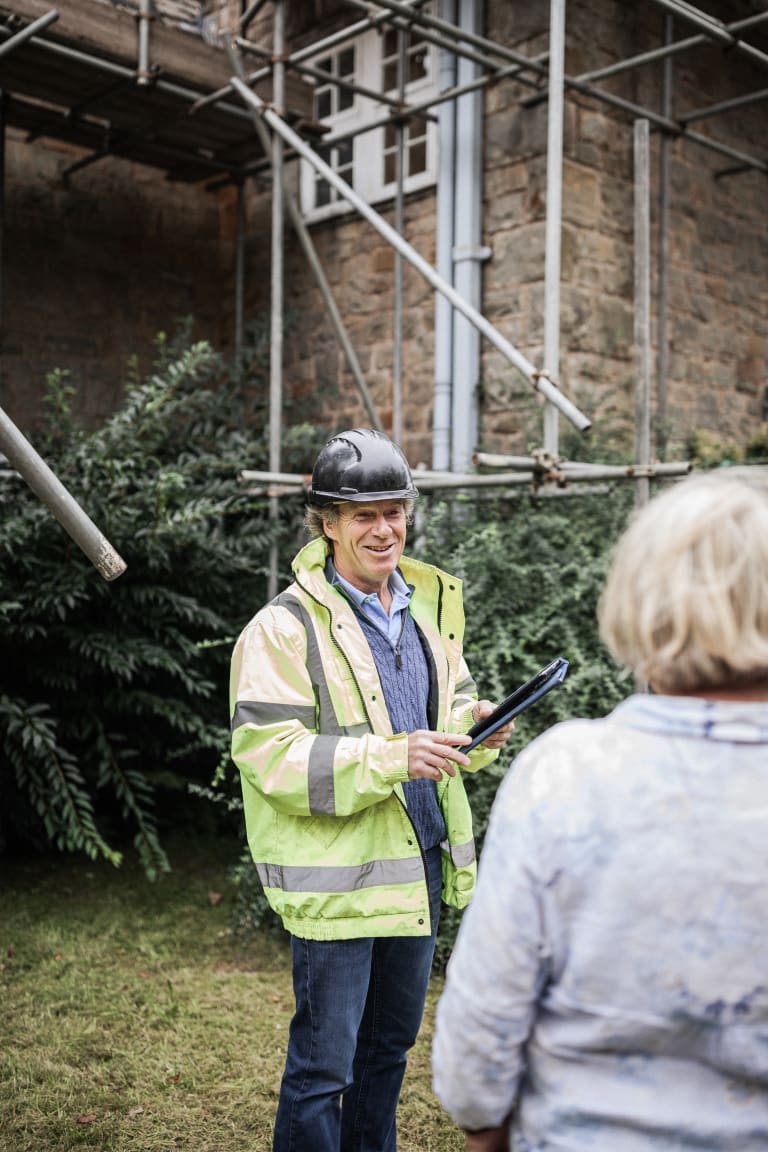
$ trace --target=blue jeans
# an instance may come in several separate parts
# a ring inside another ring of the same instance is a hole
[[[396,1110],[408,1052],[416,1040],[421,1023],[434,950],[440,907],[441,879],[441,849],[437,847],[426,852],[432,929],[430,937],[399,937],[320,941],[292,937],[293,975],[296,1010],[290,1026],[288,1050],[274,1132],[273,1152],[396,1152]]]

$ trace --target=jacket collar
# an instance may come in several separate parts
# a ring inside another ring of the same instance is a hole
[[[678,737],[737,743],[768,743],[768,703],[758,702],[705,700],[700,698],[636,694],[624,701],[613,711],[612,716],[629,727]]]
[[[303,586],[317,599],[323,602],[327,600],[329,587],[325,574],[325,566],[329,551],[328,542],[323,538],[315,538],[302,548],[292,562],[292,570],[298,582]],[[461,593],[462,581],[431,565],[404,555],[400,557],[399,568],[407,584],[413,586],[418,591],[435,593],[436,580],[440,580],[453,591]]]

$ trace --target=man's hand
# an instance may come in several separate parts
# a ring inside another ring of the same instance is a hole
[[[505,1124],[498,1128],[484,1130],[480,1132],[470,1133],[465,1133],[465,1146],[466,1152],[509,1152],[510,1148],[509,1135],[509,1126]]]
[[[437,732],[426,730],[418,730],[408,735],[408,774],[411,779],[428,778],[440,781],[444,772],[453,777],[456,773],[455,764],[466,766],[470,764],[469,758],[460,750],[461,746],[471,742],[469,736],[458,734]]]
[[[481,746],[490,749],[500,749],[505,745],[515,727],[515,721],[511,720],[507,724],[500,728],[484,741]],[[476,723],[491,714],[495,706],[489,701],[483,700],[476,703],[473,708],[473,721]]]

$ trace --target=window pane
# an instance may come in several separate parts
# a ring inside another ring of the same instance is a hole
[[[394,153],[387,153],[384,158],[384,183],[386,184],[393,183],[396,178],[396,157]]]
[[[427,167],[426,154],[426,140],[419,140],[409,147],[408,154],[408,175],[412,175],[426,171]]]
[[[422,47],[408,57],[408,83],[413,82],[425,78],[427,74],[426,63],[427,55],[426,48]]]
[[[321,60],[317,61],[315,66],[319,69],[330,74],[332,71],[332,59],[329,57]]]
[[[343,78],[353,78],[355,70],[355,59],[354,48],[349,48],[340,52],[338,58],[338,75]]]
[[[384,33],[382,54],[384,59],[397,55],[398,47],[398,34],[396,29],[391,28],[387,28]]]
[[[323,119],[331,115],[332,110],[331,89],[325,89],[315,94],[316,106],[316,119]]]
[[[396,145],[396,130],[394,124],[389,123],[385,126],[384,141],[385,150],[392,150]]]
[[[397,88],[397,66],[396,62],[389,62],[384,65],[383,74],[383,85],[384,91],[389,91]]]
[[[338,93],[338,110],[341,111],[352,107],[354,103],[354,93],[348,90],[339,88]]]
[[[339,144],[337,148],[337,166],[351,165],[353,158],[353,141],[350,140]]]
[[[315,204],[319,207],[327,204],[331,202],[331,189],[329,184],[323,180],[318,180],[316,184]]]

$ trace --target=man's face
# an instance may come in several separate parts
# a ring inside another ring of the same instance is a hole
[[[402,500],[385,500],[366,503],[343,503],[339,509],[339,519],[335,525],[325,520],[325,533],[333,543],[333,559],[337,572],[354,586],[367,593],[380,592],[386,585],[390,575],[398,565],[406,541],[406,516]]]

